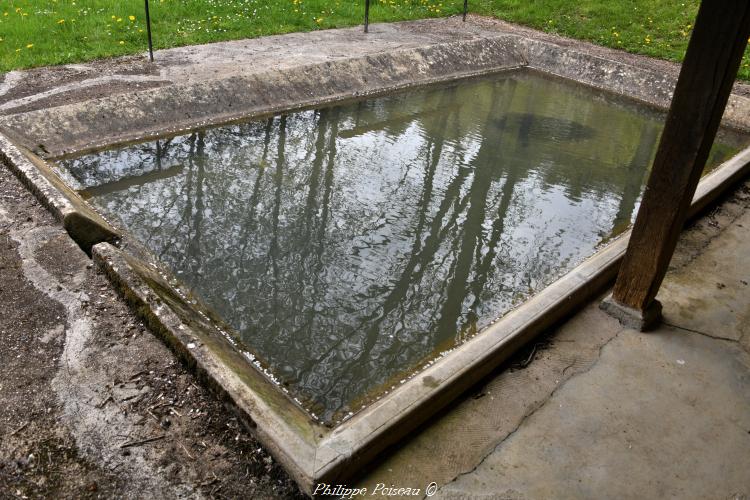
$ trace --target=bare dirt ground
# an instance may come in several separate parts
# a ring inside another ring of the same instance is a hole
[[[0,498],[205,498],[302,497],[301,493],[279,465],[257,443],[223,403],[207,392],[158,340],[150,334],[91,265],[91,261],[5,167],[0,167],[0,402]]]

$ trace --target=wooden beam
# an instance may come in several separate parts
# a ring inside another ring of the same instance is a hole
[[[612,296],[614,302],[643,317],[649,311],[659,306],[655,298],[667,270],[692,199],[718,128],[750,34],[750,3],[746,0],[704,0],[701,4],[676,87],[652,169]]]

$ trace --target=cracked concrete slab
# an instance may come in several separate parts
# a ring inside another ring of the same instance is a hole
[[[713,339],[672,327],[664,327],[648,335],[626,329],[603,349],[602,356],[590,371],[571,380],[526,421],[514,435],[503,443],[474,470],[444,487],[440,495],[445,498],[480,498],[490,493],[519,498],[730,498],[750,492],[750,478],[747,474],[750,452],[750,356],[733,343]]]
[[[690,264],[672,272],[659,293],[665,304],[664,315],[665,322],[678,327],[712,336],[741,342],[745,349],[750,350],[750,274],[750,269],[745,257],[750,254],[750,243],[748,239],[750,224],[750,212],[746,211],[737,215],[732,224],[719,238],[715,238]],[[750,205],[750,193],[744,195],[744,202]]]
[[[600,349],[621,330],[619,323],[606,315],[602,316],[593,304],[586,308],[549,336],[540,338],[484,384],[478,387],[452,409],[432,423],[394,455],[383,462],[362,480],[359,487],[367,487],[370,491],[379,483],[424,487],[432,481],[445,485],[458,474],[470,471],[501,441],[514,431],[527,416],[541,406],[558,387],[571,377],[588,369],[598,359]]]

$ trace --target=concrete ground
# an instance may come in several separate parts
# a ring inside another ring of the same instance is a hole
[[[665,308],[665,323],[647,335],[627,330],[592,304],[521,353],[370,470],[360,484],[420,488],[434,482],[443,498],[657,497],[704,498],[750,498],[750,292],[750,184],[745,184],[685,232],[660,296]],[[208,392],[128,310],[82,252],[3,166],[0,176],[0,497],[158,497],[288,497],[300,494],[282,470],[222,404]],[[347,29],[343,41],[326,32],[265,39],[246,48],[243,41],[158,52],[156,65],[148,65],[141,56],[0,75],[0,116],[196,79],[209,80],[274,64],[294,64],[299,39],[316,38],[317,53],[303,57],[340,58],[350,50],[381,51],[421,42],[432,34],[417,21],[410,29],[413,37],[405,41],[398,26],[374,25],[375,36],[366,39]],[[483,30],[516,31],[674,74],[678,66],[536,32],[497,21],[475,19],[468,29],[448,18],[443,29],[469,36]]]
[[[375,468],[360,484],[373,488],[379,483],[423,488],[434,481],[439,487],[436,498],[690,498],[745,499],[750,497],[750,225],[750,181],[684,232],[659,297],[664,306],[664,323],[652,333],[641,333],[624,328],[592,304],[542,339],[498,373]]]

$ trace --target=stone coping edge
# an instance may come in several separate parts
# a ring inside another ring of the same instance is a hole
[[[110,96],[94,100],[0,117],[0,129],[12,139],[42,157],[55,159],[79,155],[113,145],[146,140],[153,137],[183,133],[193,129],[251,119],[291,110],[317,107],[350,99],[389,93],[403,89],[526,66],[517,44],[517,36],[502,35],[497,37],[442,43],[295,67],[197,83],[181,84]]]
[[[653,70],[609,59],[553,43],[519,35],[500,32],[496,35],[468,40],[435,43],[423,46],[251,74],[197,83],[178,84],[0,117],[0,130],[15,142],[42,158],[55,159],[71,157],[117,145],[186,133],[195,129],[247,120],[284,112],[332,104],[359,98],[386,94],[405,89],[526,67],[649,104],[664,110],[668,108],[676,79]],[[731,94],[721,125],[746,132],[750,131],[750,98]]]
[[[193,309],[185,299],[174,293],[156,268],[136,259],[108,243],[99,243],[93,247],[92,256],[97,269],[103,272],[127,303],[148,326],[198,377],[204,385],[226,402],[248,428],[301,486],[308,491],[312,483],[316,442],[327,430],[311,421],[305,412],[283,396],[281,391],[259,373],[237,348],[209,319]]]
[[[77,244],[89,255],[94,244],[104,241],[114,243],[119,241],[120,235],[102,216],[93,210],[71,189],[57,176],[47,163],[24,149],[16,146],[4,135],[0,132],[0,162],[7,167],[21,182],[25,187],[31,191],[44,207],[48,209],[65,228]]]

